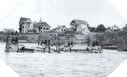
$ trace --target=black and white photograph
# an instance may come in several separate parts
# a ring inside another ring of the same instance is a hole
[[[125,0],[0,0],[0,77],[127,77],[127,46],[127,1]]]

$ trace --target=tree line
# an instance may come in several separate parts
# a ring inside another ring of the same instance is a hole
[[[89,27],[91,26],[88,27],[91,32],[105,32],[107,28],[102,24],[101,24],[96,27]]]
[[[112,25],[114,26],[108,27],[107,28],[102,24],[100,24],[96,27],[92,27],[88,26],[89,30],[92,32],[104,32],[109,30],[112,31],[127,31],[127,24],[124,24],[126,25],[122,28],[120,28],[116,25]]]

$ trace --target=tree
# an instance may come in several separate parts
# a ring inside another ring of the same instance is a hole
[[[18,31],[15,31],[15,34],[18,34]]]
[[[22,32],[22,26],[20,24],[19,31],[21,34]]]
[[[37,32],[34,28],[34,33],[38,33]]]
[[[123,30],[127,30],[127,24],[125,24],[125,27],[124,25]]]
[[[99,24],[101,25],[98,25],[97,30],[97,32],[105,32],[106,29],[104,25],[103,24]]]
[[[39,34],[41,30],[41,26],[38,27],[39,32]]]
[[[89,30],[92,32],[96,32],[96,27],[89,27]]]

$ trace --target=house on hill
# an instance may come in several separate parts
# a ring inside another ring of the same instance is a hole
[[[71,29],[74,31],[79,32],[83,32],[81,33],[85,34],[90,32],[88,28],[88,24],[89,26],[88,22],[87,22],[84,20],[72,20],[70,24],[71,25]]]
[[[47,22],[45,22],[40,19],[40,21],[39,22],[35,22],[33,26],[34,29],[36,33],[44,33],[49,31],[51,27],[49,26]]]
[[[65,25],[61,25],[53,29],[53,31],[60,32],[65,32],[67,29]]]
[[[125,24],[125,27],[124,25],[123,30],[127,31],[127,24]]]
[[[28,33],[28,32],[30,25],[32,22],[30,19],[30,18],[21,17],[19,23],[19,32],[22,33]]]
[[[107,32],[111,32],[114,31],[115,32],[120,31],[120,28],[116,25],[114,25],[112,26],[108,28],[107,27]]]
[[[19,23],[19,32],[22,33],[39,33],[48,32],[50,28],[50,26],[46,23],[48,22],[45,22],[40,19],[40,21],[38,22],[34,22],[30,20],[30,18],[21,17]]]

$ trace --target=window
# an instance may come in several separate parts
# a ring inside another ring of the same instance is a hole
[[[78,25],[75,25],[75,27],[78,27]]]
[[[71,25],[74,25],[75,23],[75,21],[73,21],[72,20]]]
[[[77,28],[74,28],[74,31],[77,31]]]

